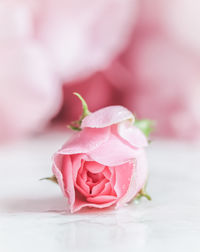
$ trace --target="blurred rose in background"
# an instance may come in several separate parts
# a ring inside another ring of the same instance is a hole
[[[133,111],[138,118],[145,117],[158,121],[156,134],[161,137],[175,137],[179,139],[197,139],[200,135],[200,13],[200,2],[196,0],[192,1],[186,0],[65,0],[1,0],[0,7],[0,142],[24,137],[44,130],[53,124],[61,124],[65,125],[71,120],[77,119],[81,108],[71,93],[75,91],[83,95],[87,101],[91,111],[107,105],[121,104]]]

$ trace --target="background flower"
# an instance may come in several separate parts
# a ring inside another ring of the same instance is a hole
[[[63,83],[89,76],[98,70],[106,68],[109,63],[124,46],[127,42],[132,26],[135,21],[136,5],[136,1],[129,0],[124,2],[117,0],[101,1],[103,0],[88,1],[44,0],[28,1],[22,0],[18,1],[14,0],[3,0],[0,4],[0,50],[1,54],[0,71],[0,90],[1,96],[0,107],[1,115],[0,138],[9,139],[29,133],[41,130],[46,123],[57,113],[60,106],[62,98],[61,93]]]
[[[92,111],[103,106],[115,104],[125,105],[139,117],[148,117],[157,120],[157,135],[185,139],[195,139],[199,136],[200,120],[200,102],[199,97],[200,81],[199,66],[200,38],[198,30],[200,21],[198,13],[200,6],[197,0],[192,2],[176,0],[150,0],[129,0],[125,1],[117,0],[74,0],[34,0],[19,0],[2,0],[0,4],[0,50],[1,54],[0,65],[0,92],[1,96],[0,107],[1,116],[0,133],[0,139],[6,140],[40,131],[45,128],[55,117],[54,123],[59,121],[65,124],[72,119],[76,118],[80,110],[74,103],[71,93],[78,90],[87,100]]]

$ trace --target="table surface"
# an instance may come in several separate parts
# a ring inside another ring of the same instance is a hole
[[[28,140],[14,144],[0,147],[0,250],[4,252],[16,252],[69,251],[105,251],[135,251],[139,252],[174,251],[200,251],[200,149],[199,145],[164,141],[154,141],[148,149],[148,155],[150,167],[150,174],[148,190],[153,199],[150,203],[145,199],[118,210],[86,211],[72,215],[66,211],[66,201],[63,197],[58,186],[48,181],[39,181],[39,178],[51,175],[51,154],[68,138],[68,133],[61,133],[51,132],[42,136],[38,136]]]

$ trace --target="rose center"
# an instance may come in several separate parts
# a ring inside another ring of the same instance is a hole
[[[84,196],[89,197],[94,197],[102,193],[109,188],[108,184],[110,180],[111,173],[108,167],[93,161],[82,161],[82,163],[77,175],[76,183],[76,187]]]
[[[87,173],[87,182],[90,182],[95,183],[99,182],[105,178],[105,176],[101,173],[93,173],[89,171]]]

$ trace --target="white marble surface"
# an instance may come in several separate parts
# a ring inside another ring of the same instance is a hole
[[[148,151],[150,167],[150,176],[148,190],[153,199],[150,203],[144,199],[137,204],[133,204],[120,210],[92,211],[71,215],[65,211],[66,202],[63,198],[58,186],[46,181],[39,181],[39,178],[50,175],[50,156],[64,141],[66,134],[51,133],[13,145],[0,147],[0,251],[5,252],[36,252],[46,251],[50,252],[83,251],[110,251],[148,251],[152,252],[163,251],[200,251],[200,147],[190,144],[170,142],[153,142]]]

